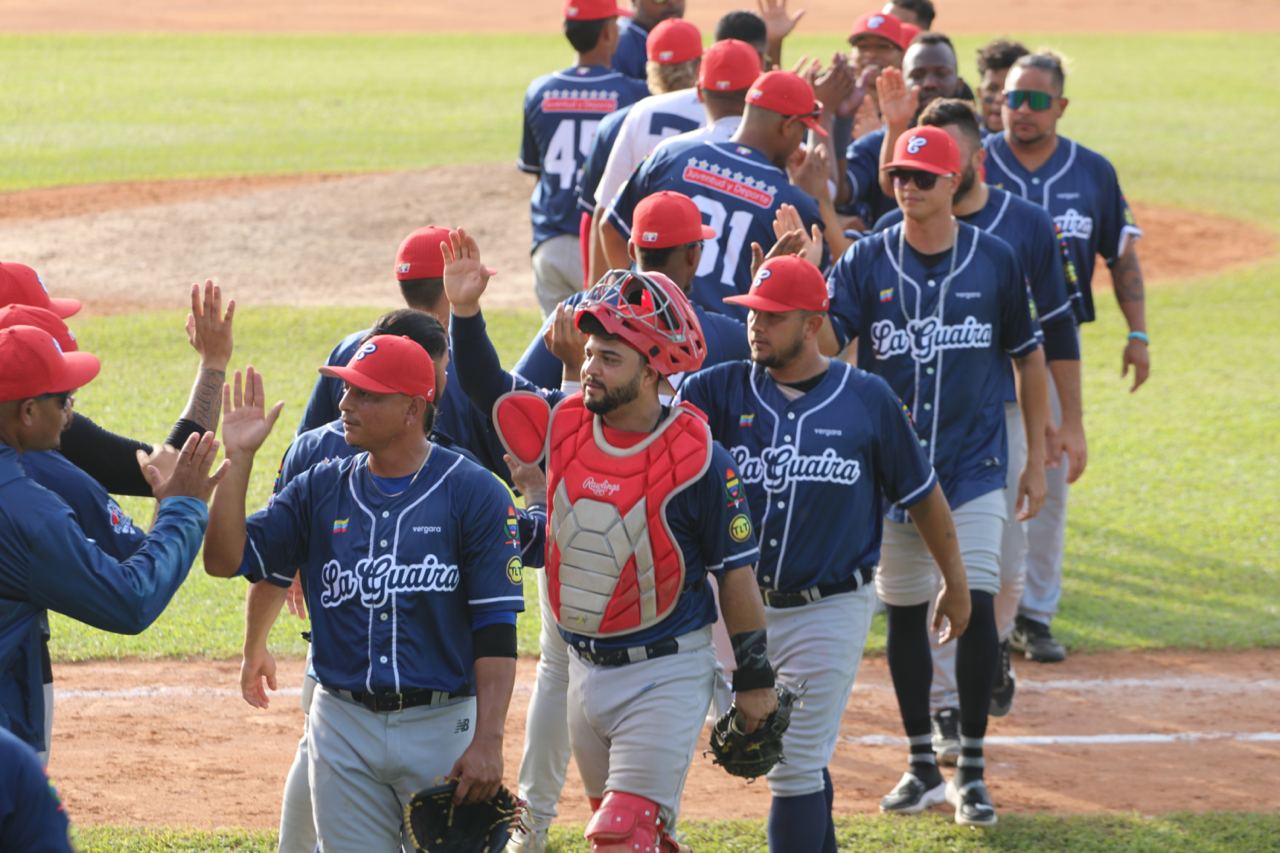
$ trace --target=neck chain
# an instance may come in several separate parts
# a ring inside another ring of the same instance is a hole
[[[950,250],[951,254],[949,270],[940,286],[938,304],[935,311],[941,322],[946,291],[955,273],[957,264],[959,236],[959,225],[955,221],[953,216],[953,243]],[[897,285],[899,297],[899,306],[905,320],[910,323],[912,319],[907,312],[905,296],[904,277],[905,221],[899,233],[897,260]],[[922,294],[917,287],[916,314],[915,321],[920,322],[920,305]]]
[[[432,446],[428,443],[428,448],[423,460],[419,467],[412,476],[405,488],[393,493],[385,491],[378,486],[377,481],[377,477],[373,474],[370,466],[366,464],[366,470],[370,486],[378,493],[384,497],[389,498],[399,497],[412,488],[417,479],[424,467],[431,453]]]

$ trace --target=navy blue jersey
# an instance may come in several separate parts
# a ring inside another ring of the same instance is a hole
[[[466,450],[482,465],[509,483],[509,472],[503,460],[503,450],[499,440],[490,427],[487,415],[474,409],[456,381],[455,368],[451,358],[445,368],[446,382],[443,392],[437,395],[434,431],[448,438],[447,446]],[[335,377],[321,375],[317,378],[298,429],[298,434],[322,427],[339,418],[339,405],[344,389],[344,383]],[[369,329],[348,334],[332,351],[326,362],[328,366],[345,366],[353,357],[361,342],[371,333]]]
[[[27,853],[72,853],[73,849],[69,841],[69,822],[59,796],[49,780],[34,751],[9,732],[0,727],[0,850]]]
[[[14,450],[0,442],[0,724],[36,749],[45,749],[43,688],[44,678],[40,660],[45,610],[53,610],[100,629],[120,633],[138,633],[154,622],[180,587],[199,549],[208,519],[205,503],[190,497],[170,497],[160,501],[151,533],[128,559],[117,560],[85,535],[70,507],[59,497],[26,475]]]
[[[31,479],[58,495],[70,508],[80,529],[105,552],[117,560],[125,559],[137,551],[146,537],[146,533],[137,527],[131,518],[99,483],[56,451],[26,452],[22,458],[22,465]]]
[[[1039,324],[1046,330],[1058,324],[1071,325],[1073,336],[1075,320],[1065,278],[1057,232],[1046,211],[1021,198],[996,188],[990,188],[987,204],[979,211],[959,219],[1001,239],[1013,249],[1026,276]],[[902,210],[895,209],[876,222],[876,231],[882,231],[902,220]],[[1006,401],[1017,400],[1011,367],[1007,372]]]
[[[601,649],[631,647],[675,637],[716,621],[715,607],[707,576],[754,564],[760,554],[754,532],[741,522],[750,520],[745,502],[729,488],[737,475],[732,459],[719,443],[714,443],[710,468],[701,479],[671,499],[665,511],[668,525],[683,554],[686,567],[685,588],[670,615],[652,627],[612,639],[595,639],[560,630],[568,643]],[[485,329],[482,314],[467,318],[454,317],[450,332],[461,361],[460,378],[469,395],[478,405],[491,411],[498,396],[517,389],[541,395],[554,407],[567,395],[558,390],[540,388],[529,381],[503,371]],[[626,435],[609,431],[610,442],[624,447]]]
[[[1040,345],[1023,273],[1011,248],[1001,240],[962,222],[954,248],[927,270],[917,255],[903,245],[901,223],[856,241],[836,264],[828,280],[831,320],[842,343],[857,338],[858,365],[883,377],[908,408],[919,439],[939,477],[949,503],[953,508],[1005,485],[1007,459],[1004,407],[1007,359],[1028,355]]]
[[[543,242],[559,235],[579,235],[576,188],[584,162],[591,149],[598,125],[605,116],[647,95],[644,85],[616,71],[596,66],[579,66],[539,77],[530,84],[525,97],[523,141],[518,166],[522,171],[540,176],[530,201],[534,250]]]
[[[278,493],[301,473],[324,462],[352,457],[361,451],[346,442],[340,419],[297,436],[284,455],[272,492]],[[541,567],[544,561],[546,516],[545,507],[517,509],[522,560],[526,566]],[[476,465],[480,465],[479,460],[466,449],[455,445],[448,436],[433,431],[430,437],[432,444],[451,450]]]
[[[1141,233],[1121,189],[1113,166],[1101,155],[1060,135],[1055,151],[1041,168],[1034,172],[1027,171],[1013,154],[1003,134],[993,134],[985,139],[987,183],[1025,198],[1049,212],[1064,242],[1067,257],[1065,274],[1072,295],[1078,297],[1076,312],[1079,322],[1091,322],[1095,317],[1091,286],[1097,256],[1101,256],[1109,266],[1123,254],[1129,240],[1140,237]]]
[[[600,122],[589,153],[584,163],[576,189],[580,209],[588,213],[593,213],[598,203],[596,193],[611,152],[622,128],[625,119],[631,109],[631,105],[627,105],[608,115]]]
[[[840,212],[859,216],[869,226],[890,211],[897,208],[896,199],[883,193],[879,183],[881,149],[886,133],[885,128],[879,128],[851,142],[846,152],[846,175],[849,181],[851,192],[850,200],[840,207]]]
[[[649,31],[630,18],[621,18],[619,22],[619,36],[618,45],[612,59],[612,68],[617,71],[642,83],[646,82],[647,42]],[[647,84],[644,92],[647,94]]]
[[[319,682],[327,687],[360,691],[430,689],[466,694],[474,691],[472,620],[484,614],[523,611],[522,576],[516,512],[507,490],[489,473],[446,448],[433,447],[424,467],[409,488],[390,497],[379,490],[368,468],[368,453],[322,463],[300,474],[246,523],[248,538],[239,572],[254,581],[268,580],[283,587],[301,570],[312,627],[312,658]]]
[[[822,222],[815,200],[790,183],[786,173],[772,164],[762,152],[736,142],[693,142],[664,145],[638,167],[610,205],[608,219],[622,234],[631,237],[631,222],[635,207],[645,196],[668,189],[688,195],[701,210],[704,222],[716,230],[717,238],[703,242],[703,250],[690,298],[707,310],[746,320],[747,308],[723,303],[722,298],[746,293],[750,289],[751,242],[759,243],[766,252],[776,241],[772,224],[779,206],[788,202],[796,207],[807,229]],[[824,244],[823,267],[829,262]]]
[[[728,448],[741,478],[761,548],[757,574],[761,586],[790,592],[847,580],[861,568],[878,564],[885,499],[907,508],[928,496],[937,481],[897,398],[883,379],[833,359],[825,376],[813,389],[799,396],[785,394],[765,369],[746,360],[725,364],[692,375],[681,388],[680,396],[706,413],[714,436]]]
[[[696,303],[692,306],[699,319],[707,347],[707,352],[704,368],[725,362],[750,358],[750,352],[745,324],[726,315],[709,312]],[[564,365],[546,347],[542,337],[552,318],[547,319],[513,369],[514,373],[542,388],[553,389],[560,387]],[[574,305],[581,301],[584,294],[574,294],[565,300],[567,304]]]

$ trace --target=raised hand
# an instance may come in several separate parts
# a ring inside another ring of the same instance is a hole
[[[576,312],[574,306],[561,302],[551,317],[543,336],[544,343],[552,354],[564,364],[564,375],[574,377],[575,381],[579,377],[584,359],[587,336],[577,328],[575,320]]]
[[[136,454],[143,476],[151,487],[153,495],[158,501],[171,497],[191,497],[207,503],[215,487],[225,474],[229,463],[225,460],[211,476],[210,471],[220,446],[211,431],[201,434],[191,433],[179,452],[171,473],[166,477],[155,465],[149,464],[149,458],[140,449]]]
[[[222,428],[223,442],[228,458],[239,455],[252,455],[262,446],[277,420],[284,405],[283,401],[277,402],[269,411],[265,410],[265,394],[262,376],[249,366],[244,376],[237,370],[234,376],[234,385],[223,384],[223,421]]]
[[[444,291],[453,311],[458,316],[473,316],[480,311],[480,300],[494,271],[484,266],[481,261],[479,248],[475,239],[461,228],[450,232],[449,240],[440,244],[444,263]]]
[[[787,168],[791,182],[820,203],[831,200],[830,188],[828,183],[831,171],[825,144],[819,143],[798,148],[795,154],[788,161]]]
[[[836,53],[832,65],[817,74],[812,82],[815,92],[815,97],[822,103],[824,113],[829,114],[834,113],[839,107],[853,92],[855,80],[848,70],[842,55]]]
[[[190,293],[191,301],[191,312],[186,319],[186,331],[191,346],[200,354],[202,367],[225,371],[233,351],[233,320],[236,303],[230,299],[223,314],[221,288],[211,280],[206,280],[205,285],[192,284]]]
[[[882,118],[890,128],[904,130],[908,127],[915,116],[918,105],[918,87],[908,87],[901,71],[895,68],[886,68],[876,80],[876,90]]]
[[[766,26],[767,40],[770,45],[777,45],[790,34],[806,12],[802,9],[791,15],[787,8],[787,0],[757,0],[758,11]]]
[[[876,65],[867,65],[859,71],[854,67],[844,64],[845,73],[849,75],[853,83],[848,95],[836,106],[836,114],[842,118],[852,118],[857,114],[880,72],[880,67]]]
[[[547,501],[547,483],[545,474],[539,465],[525,463],[508,454],[504,454],[503,458],[512,476],[512,481],[525,500],[527,507],[537,504],[546,506]]]

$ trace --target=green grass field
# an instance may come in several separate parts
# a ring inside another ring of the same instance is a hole
[[[528,80],[570,59],[559,37],[447,36],[384,37],[304,36],[0,36],[0,190],[104,181],[323,171],[389,170],[474,161],[512,161],[519,146],[519,102]],[[1154,289],[1148,294],[1154,378],[1133,397],[1117,375],[1124,328],[1106,293],[1100,294],[1101,321],[1084,329],[1086,422],[1090,433],[1090,471],[1072,493],[1064,605],[1055,629],[1076,650],[1176,647],[1241,648],[1280,646],[1280,583],[1275,562],[1280,493],[1275,484],[1280,393],[1272,368],[1280,361],[1278,262]],[[1030,45],[1053,44],[1074,59],[1064,133],[1106,153],[1116,164],[1130,199],[1239,217],[1280,232],[1280,162],[1271,149],[1268,74],[1280,65],[1278,35],[1023,36]],[[1056,818],[1014,815],[989,835],[959,831],[941,819],[903,823],[854,818],[840,822],[843,844],[915,850],[1248,850],[1274,848],[1280,825],[1275,815]],[[76,319],[83,346],[104,356],[104,376],[80,395],[78,407],[117,431],[159,439],[179,412],[195,365],[174,312]],[[269,396],[289,402],[283,421],[260,458],[250,503],[262,503],[318,365],[338,339],[394,305],[390,291],[386,307],[296,310],[243,308],[238,317],[237,365],[252,362],[267,374]],[[60,661],[123,656],[236,656],[241,643],[243,582],[210,580],[196,571],[156,626],[138,638],[113,637],[55,617],[54,650]],[[80,828],[84,850],[274,850],[272,833],[161,833],[113,827]],[[758,850],[763,839],[759,824],[716,823],[687,826],[696,849]],[[490,329],[509,364],[538,321],[529,312],[490,316]],[[807,51],[828,56],[841,38],[806,36],[788,44],[788,59]],[[294,621],[282,618],[273,641],[278,653],[302,652]],[[530,611],[521,622],[521,651],[536,650],[536,609],[530,588]],[[958,38],[963,74],[973,82],[972,49],[985,39]],[[562,849],[582,850],[578,827],[558,829]],[[145,522],[150,502],[128,501],[128,509]]]

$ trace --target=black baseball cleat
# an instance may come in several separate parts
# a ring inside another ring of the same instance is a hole
[[[1007,638],[999,644],[999,667],[989,706],[989,714],[993,717],[1002,717],[1008,714],[1011,709],[1016,689],[1016,677],[1012,666],[1010,642]]]
[[[979,778],[958,787],[954,779],[946,783],[945,796],[947,802],[955,807],[955,823],[964,826],[988,827],[997,824],[997,816],[984,782]]]
[[[932,744],[933,750],[939,763],[949,766],[954,766],[961,752],[961,746],[959,732],[959,710],[954,708],[943,708],[932,715]]]
[[[1066,651],[1063,645],[1055,640],[1047,624],[1019,615],[1016,619],[1015,628],[1010,638],[1011,648],[1024,654],[1027,659],[1040,663],[1055,663],[1065,661]]]
[[[921,779],[911,771],[906,771],[892,791],[881,799],[880,806],[881,813],[909,815],[920,813],[929,807],[944,802],[945,796],[945,782],[939,772],[936,777],[937,781],[931,784]]]

